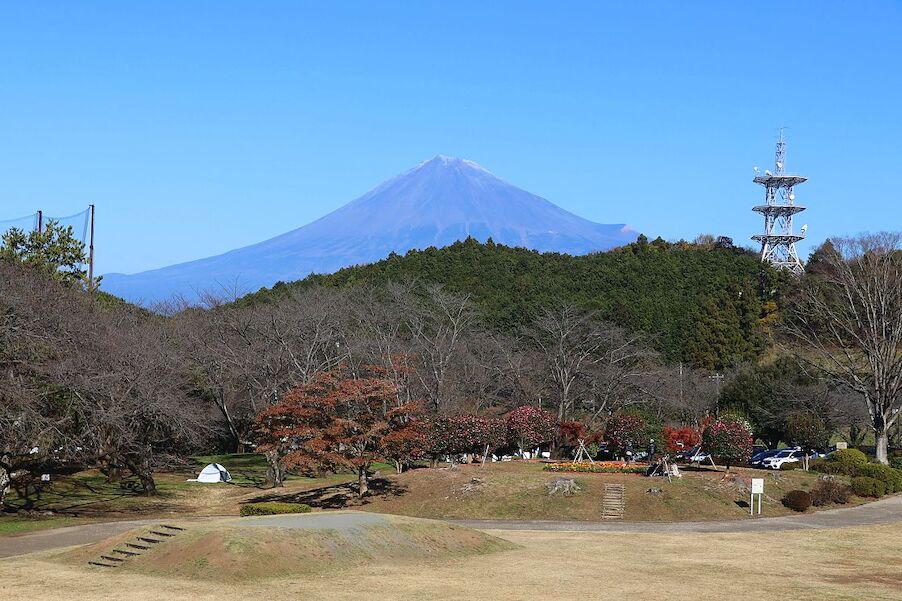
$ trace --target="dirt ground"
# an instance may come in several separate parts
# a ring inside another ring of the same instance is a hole
[[[691,599],[698,600],[738,598],[816,600],[828,599],[869,600],[902,599],[902,523],[835,530],[816,530],[747,534],[647,534],[575,532],[488,531],[522,546],[518,549],[464,559],[432,561],[425,557],[419,564],[364,564],[332,573],[262,580],[239,584],[218,582],[214,574],[202,581],[170,579],[60,565],[39,554],[0,560],[0,586],[5,600],[20,601],[123,599],[142,601],[192,598],[197,600],[296,599],[501,599]]]

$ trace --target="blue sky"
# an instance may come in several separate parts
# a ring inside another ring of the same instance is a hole
[[[729,235],[745,244],[761,225],[749,208],[762,199],[751,167],[770,168],[778,126],[788,126],[788,169],[811,178],[797,193],[812,244],[830,235],[902,227],[902,3],[897,1],[817,2],[315,2],[83,2],[3,3],[0,11],[0,219],[43,209],[49,214],[69,214],[94,201],[98,209],[97,270],[133,272],[224,252],[306,224],[420,161],[440,153],[473,159],[499,176],[596,222],[626,222],[651,236],[676,239],[704,232]]]

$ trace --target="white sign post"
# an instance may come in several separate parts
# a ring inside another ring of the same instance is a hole
[[[762,500],[764,492],[764,478],[753,478],[751,482],[750,514],[754,514],[754,507],[755,497],[757,494],[758,506],[758,510],[757,512],[760,516],[762,509]]]

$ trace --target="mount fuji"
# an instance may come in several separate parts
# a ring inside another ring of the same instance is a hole
[[[236,286],[247,293],[279,281],[299,280],[313,273],[330,273],[344,267],[381,260],[392,252],[403,254],[409,250],[445,246],[470,236],[484,242],[491,237],[496,243],[538,250],[577,254],[602,251],[634,241],[638,234],[623,224],[597,224],[573,214],[540,197],[509,184],[472,161],[439,155],[384,183],[359,198],[309,224],[260,243],[211,257],[130,275],[115,273],[105,274],[101,288],[132,302],[147,304],[179,295],[194,301],[202,291],[218,292]]]

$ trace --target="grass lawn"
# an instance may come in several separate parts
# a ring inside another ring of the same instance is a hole
[[[360,501],[355,494],[355,476],[347,473],[313,479],[291,475],[282,489],[263,488],[266,466],[260,455],[197,456],[180,472],[157,475],[158,495],[146,498],[130,488],[108,483],[103,475],[93,471],[56,479],[36,500],[36,510],[58,512],[54,519],[0,516],[0,536],[84,521],[149,517],[237,515],[243,502],[270,500],[302,502],[320,509],[350,508],[416,517],[459,519],[534,519],[600,521],[604,484],[615,482],[625,485],[626,501],[625,519],[637,521],[666,521],[738,519],[748,518],[747,497],[736,485],[724,480],[724,473],[711,470],[685,471],[682,479],[647,478],[632,474],[569,474],[544,472],[540,463],[511,462],[433,469],[419,468],[398,475],[390,465],[375,466],[381,473],[371,483],[372,496]],[[785,492],[793,488],[810,489],[818,474],[799,471],[775,472],[735,468],[731,471],[742,477],[764,477],[766,481],[765,515],[783,515],[792,513],[779,502]],[[207,464],[218,462],[230,469],[235,482],[228,484],[202,484],[186,481]],[[572,476],[583,490],[572,496],[548,496],[545,484],[560,476]],[[646,492],[652,488],[660,490],[656,495]],[[12,494],[11,503],[21,502]]]
[[[0,536],[5,535],[14,535],[38,530],[68,526],[84,523],[86,520],[70,517],[60,517],[54,516],[50,517],[26,518],[12,516],[0,518]]]
[[[700,601],[745,598],[764,600],[899,600],[902,596],[902,523],[837,530],[812,530],[748,534],[637,534],[570,532],[488,532],[521,546],[517,549],[475,557],[433,560],[424,555],[419,565],[393,562],[362,562],[348,568],[311,575],[297,574],[271,579],[238,583],[221,581],[213,575],[199,580],[166,578],[109,570],[105,572],[51,562],[49,554],[0,560],[0,576],[6,601],[87,600],[127,597],[131,601],[162,601],[188,598],[203,601],[262,599],[273,601],[308,598],[326,600],[370,600],[491,599],[506,600],[571,599],[614,600],[633,599],[691,599]]]
[[[626,505],[624,519],[634,521],[696,521],[726,519],[743,519],[748,517],[748,494],[724,478],[724,472],[711,470],[683,471],[683,477],[669,482],[664,478],[649,478],[635,474],[550,473],[542,470],[542,464],[530,462],[498,462],[484,465],[465,465],[452,469],[417,469],[398,475],[390,473],[372,487],[378,493],[360,503],[350,486],[342,485],[299,492],[274,490],[266,499],[302,502],[323,508],[352,508],[378,512],[439,519],[524,519],[601,521],[601,502],[605,483],[623,483],[625,490]],[[786,491],[794,489],[809,490],[819,475],[813,472],[793,471],[774,472],[734,467],[730,473],[743,478],[763,477],[765,481],[764,515],[773,516],[793,513],[779,502]],[[546,483],[562,476],[573,477],[582,490],[573,496],[548,496]],[[659,489],[659,494],[648,493],[649,489]],[[854,497],[852,504],[863,501]]]

